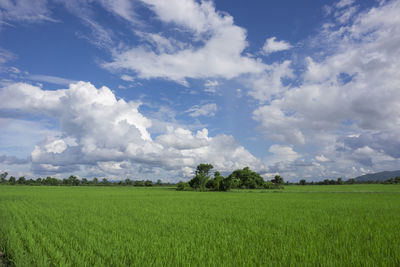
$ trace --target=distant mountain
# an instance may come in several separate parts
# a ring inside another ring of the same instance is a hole
[[[386,171],[375,173],[366,174],[361,176],[356,177],[355,180],[360,182],[367,181],[385,181],[391,178],[400,177],[400,170],[396,170],[398,171]]]

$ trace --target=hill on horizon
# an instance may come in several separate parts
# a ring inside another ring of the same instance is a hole
[[[397,171],[386,171],[375,173],[371,173],[359,176],[354,179],[357,181],[385,181],[391,178],[400,177],[400,170],[395,170]]]

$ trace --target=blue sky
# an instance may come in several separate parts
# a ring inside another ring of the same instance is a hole
[[[247,166],[259,172],[266,178],[279,174],[291,181],[344,177],[349,178],[370,172],[399,169],[400,147],[400,74],[400,1],[361,1],[351,0],[329,1],[238,1],[150,0],[46,1],[6,0],[0,3],[0,170],[18,176],[36,177],[49,175],[63,177],[73,173],[83,177],[129,178],[174,181],[189,179],[198,163],[208,162],[224,174]]]

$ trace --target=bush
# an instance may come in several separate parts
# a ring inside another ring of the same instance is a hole
[[[179,182],[178,182],[176,190],[179,191],[184,191],[189,185],[186,183],[181,181]]]

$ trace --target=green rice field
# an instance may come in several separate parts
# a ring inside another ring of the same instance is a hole
[[[86,187],[0,186],[0,249],[4,254],[5,264],[12,266],[400,266],[400,185],[340,185],[336,186],[288,186],[281,190],[240,190],[228,192],[198,192],[176,191],[172,188],[159,187],[149,188],[127,187]]]

